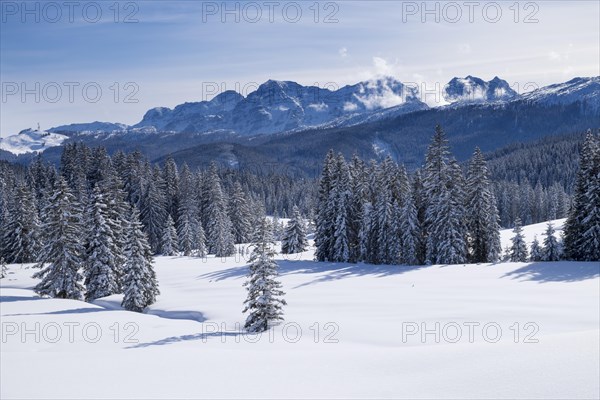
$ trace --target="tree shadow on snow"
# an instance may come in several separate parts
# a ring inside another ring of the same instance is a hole
[[[370,276],[381,277],[400,274],[428,267],[424,265],[415,266],[393,265],[356,264],[344,263],[320,262],[301,260],[302,261],[283,260],[285,261],[278,260],[279,272],[282,276],[293,274],[324,274],[311,281],[297,286],[295,288],[352,277],[365,276]],[[204,274],[197,277],[197,279],[206,279],[218,281],[228,279],[238,279],[246,276],[248,272],[248,266],[239,266]]]
[[[42,298],[40,297],[26,296],[0,296],[0,303],[5,303],[23,301],[42,300]]]
[[[205,333],[201,333],[169,337],[152,342],[144,343],[140,343],[126,348],[128,349],[143,348],[153,346],[159,346],[168,345],[181,342],[202,340],[205,341],[211,338],[220,338],[222,341],[229,337],[240,337],[245,335],[254,336],[256,335],[243,332],[207,332]],[[241,339],[234,339],[239,341]]]
[[[75,314],[92,313],[96,312],[107,311],[102,308],[95,308],[87,307],[85,308],[80,308],[64,310],[55,311],[51,312],[32,313],[9,314],[5,316],[23,316],[44,315],[62,315]]]
[[[144,313],[157,316],[161,318],[183,320],[189,320],[198,322],[203,323],[201,322],[207,321],[202,312],[196,311],[166,310],[153,309],[149,309]]]
[[[504,277],[526,281],[536,281],[541,283],[550,282],[573,282],[596,278],[600,276],[600,262],[571,262],[567,263],[559,262],[535,262],[505,274],[501,277]]]

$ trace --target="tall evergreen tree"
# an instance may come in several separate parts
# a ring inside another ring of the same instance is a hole
[[[9,207],[5,218],[2,238],[4,251],[4,257],[11,263],[24,263],[37,261],[39,251],[41,246],[40,239],[40,224],[37,212],[37,207],[33,195],[27,186],[21,184],[16,189],[15,198],[9,203]]]
[[[175,228],[174,222],[170,214],[167,217],[166,225],[163,233],[162,238],[161,244],[162,254],[168,256],[172,256],[177,255],[179,250],[177,232]]]
[[[91,211],[90,226],[91,230],[85,256],[84,271],[86,291],[85,296],[85,301],[90,301],[120,292],[119,281],[119,277],[122,272],[120,269],[119,260],[121,249],[117,244],[115,238],[115,233],[111,228],[109,212],[109,207],[107,200],[99,185],[93,189],[93,195],[91,201]]]
[[[486,163],[482,153],[479,148],[476,148],[469,165],[466,187],[466,213],[470,254],[470,259],[477,263],[497,261],[501,250],[499,232],[499,217]]]
[[[249,202],[245,193],[244,192],[240,183],[236,182],[233,188],[232,194],[230,198],[229,211],[229,215],[232,225],[233,231],[233,235],[235,243],[248,243],[251,232]]]
[[[244,284],[248,291],[248,295],[243,312],[250,312],[245,323],[245,329],[250,332],[264,332],[274,323],[283,320],[283,307],[287,302],[282,298],[285,294],[281,289],[281,283],[277,280],[278,274],[278,266],[274,259],[274,241],[272,235],[272,228],[266,217],[258,227],[254,236],[253,251],[250,258],[251,263],[249,268],[248,281]]]
[[[193,176],[190,171],[188,165],[184,164],[181,170],[179,188],[179,220],[177,226],[177,235],[179,239],[179,250],[186,256],[190,256],[198,250],[199,245],[197,236],[201,225],[199,220],[198,199]]]
[[[597,261],[600,257],[600,148],[600,144],[592,132],[588,130],[580,155],[580,160],[571,209],[564,227],[564,250],[568,259]]]
[[[220,179],[218,175],[216,164],[212,163],[206,179],[205,188],[203,192],[203,210],[205,230],[207,241],[208,252],[214,254],[218,257],[225,257],[235,254],[235,249],[231,221],[227,213],[227,200],[223,192]]]
[[[421,232],[420,231],[420,225],[418,219],[418,213],[412,193],[410,189],[404,205],[402,209],[401,218],[402,244],[401,249],[401,263],[408,265],[419,265],[419,252]]]
[[[58,298],[81,299],[83,288],[81,281],[82,277],[78,270],[84,263],[83,255],[84,250],[81,240],[82,235],[81,220],[81,210],[66,181],[61,177],[57,183],[55,190],[48,204],[44,210],[45,222],[43,227],[47,241],[46,245],[42,251],[41,267],[46,262],[50,263],[33,277],[42,279],[36,286],[35,291],[39,294]]]
[[[142,205],[141,212],[141,216],[145,231],[148,236],[148,241],[154,254],[161,252],[161,242],[164,232],[167,218],[166,207],[166,202],[163,189],[164,188],[160,170],[155,169],[147,184],[145,192],[141,200]]]
[[[332,258],[334,238],[334,228],[335,208],[333,188],[336,168],[336,158],[332,149],[326,155],[320,180],[316,207],[317,213],[315,223],[316,227],[315,238],[315,257],[317,261],[328,261]]]
[[[435,231],[441,228],[440,224],[446,216],[442,215],[442,208],[446,199],[451,194],[447,191],[449,152],[448,142],[444,132],[438,124],[435,129],[435,133],[431,143],[428,148],[423,173],[423,188],[425,211],[425,218],[424,229],[426,241],[426,258],[428,262],[435,263],[438,259],[438,255],[441,237],[440,233]]]
[[[7,266],[5,261],[4,258],[0,258],[0,279],[5,278],[7,275]]]
[[[122,303],[122,307],[130,311],[141,312],[148,306],[154,303],[159,293],[158,284],[154,270],[151,250],[145,235],[142,230],[142,225],[139,220],[139,213],[134,206],[126,235],[126,247],[125,252],[126,256],[125,271],[123,282],[124,297]]]

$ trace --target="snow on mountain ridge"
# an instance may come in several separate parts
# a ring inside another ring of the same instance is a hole
[[[578,101],[585,102],[591,109],[596,111],[600,110],[600,75],[593,77],[577,77],[563,83],[549,85],[535,90],[524,95],[523,99],[527,101],[551,105],[556,104],[570,104]]]
[[[17,155],[36,152],[40,153],[51,147],[60,146],[64,140],[69,139],[65,135],[44,131],[29,129],[25,129],[18,134],[10,136],[6,138],[0,139],[0,150],[4,150]]]
[[[491,80],[487,82],[480,78],[469,75],[464,78],[455,77],[444,87],[444,96],[446,100],[452,103],[471,103],[492,102],[512,100],[518,97],[517,92],[513,90],[507,82],[496,76]]]

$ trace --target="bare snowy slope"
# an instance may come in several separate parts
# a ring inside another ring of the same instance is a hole
[[[68,139],[66,135],[30,129],[27,129],[20,132],[19,134],[10,136],[6,138],[0,138],[0,150],[4,150],[17,155],[36,152],[42,152],[51,147],[60,146],[64,140]]]

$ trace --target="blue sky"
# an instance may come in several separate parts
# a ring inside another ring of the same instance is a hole
[[[120,1],[115,15],[114,1],[76,2],[71,10],[61,2],[28,2],[25,10],[22,2],[3,1],[0,27],[0,67],[2,88],[0,136],[4,137],[40,123],[43,129],[72,122],[108,121],[132,124],[138,122],[149,108],[211,98],[217,87],[248,92],[267,79],[289,80],[333,88],[383,75],[391,75],[405,82],[425,83],[428,88],[444,84],[455,76],[475,75],[488,80],[498,75],[519,90],[568,80],[576,76],[600,75],[600,7],[598,1],[478,2],[471,10],[462,2],[428,2],[424,7],[432,13],[424,13],[423,2],[380,1],[296,2],[277,1],[269,2]],[[23,98],[23,89],[31,90]]]

